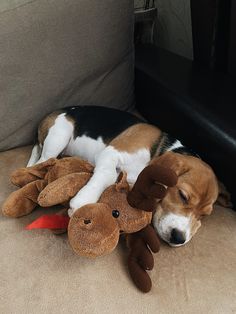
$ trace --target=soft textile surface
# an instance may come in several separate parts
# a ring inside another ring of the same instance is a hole
[[[223,314],[236,313],[236,213],[227,209],[217,207],[213,215],[204,220],[203,226],[193,240],[187,246],[175,249],[163,244],[160,253],[155,256],[155,267],[151,274],[153,285],[152,291],[145,295],[138,291],[131,281],[127,271],[126,262],[127,250],[123,241],[111,255],[93,260],[79,257],[74,254],[67,243],[66,236],[56,236],[47,231],[40,230],[34,231],[25,231],[24,227],[34,219],[46,212],[52,212],[56,210],[37,209],[31,215],[18,219],[11,219],[0,216],[0,313],[9,314],[42,313],[47,314],[61,313],[102,314],[107,313],[122,314],[157,313],[161,314],[182,313],[216,313]],[[8,182],[8,175],[12,170],[25,165],[31,149],[27,147],[5,152],[0,154],[0,205],[13,188]]]
[[[89,0],[49,0],[0,0],[0,109],[1,113],[0,122],[0,151],[32,142],[32,137],[40,120],[48,113],[58,108],[70,105],[83,104],[100,105],[125,109],[129,109],[133,101],[133,0]]]

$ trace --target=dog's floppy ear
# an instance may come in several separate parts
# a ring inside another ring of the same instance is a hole
[[[181,158],[181,155],[176,153],[171,152],[167,152],[165,153],[159,157],[153,158],[153,159],[150,164],[157,164],[166,168],[168,168],[174,171],[178,177],[184,174],[190,170],[189,165],[185,162],[183,158]]]
[[[216,203],[217,204],[221,206],[229,208],[233,208],[233,205],[231,201],[231,196],[229,192],[227,190],[223,183],[218,180],[218,186],[219,192],[218,197]]]

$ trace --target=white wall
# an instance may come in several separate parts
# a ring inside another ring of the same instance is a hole
[[[155,43],[158,45],[175,53],[191,59],[193,58],[192,36],[191,25],[190,0],[155,0],[156,7],[158,8],[158,19],[156,27],[155,38]],[[142,6],[144,0],[135,0],[135,6]]]

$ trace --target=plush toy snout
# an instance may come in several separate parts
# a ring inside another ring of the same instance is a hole
[[[82,207],[73,214],[70,220],[68,228],[68,238],[71,246],[76,253],[83,256],[90,257],[95,257],[107,254],[113,250],[116,246],[119,240],[120,229],[117,220],[117,212],[113,210],[109,205],[101,203],[95,204],[89,204]]]

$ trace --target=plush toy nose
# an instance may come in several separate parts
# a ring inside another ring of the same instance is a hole
[[[93,204],[86,205],[77,210],[72,216],[69,223],[68,230],[68,236],[69,242],[75,252],[79,255],[89,257],[95,257],[107,254],[113,250],[116,246],[119,240],[119,228],[117,220],[118,213],[113,211],[107,204],[97,203]]]

